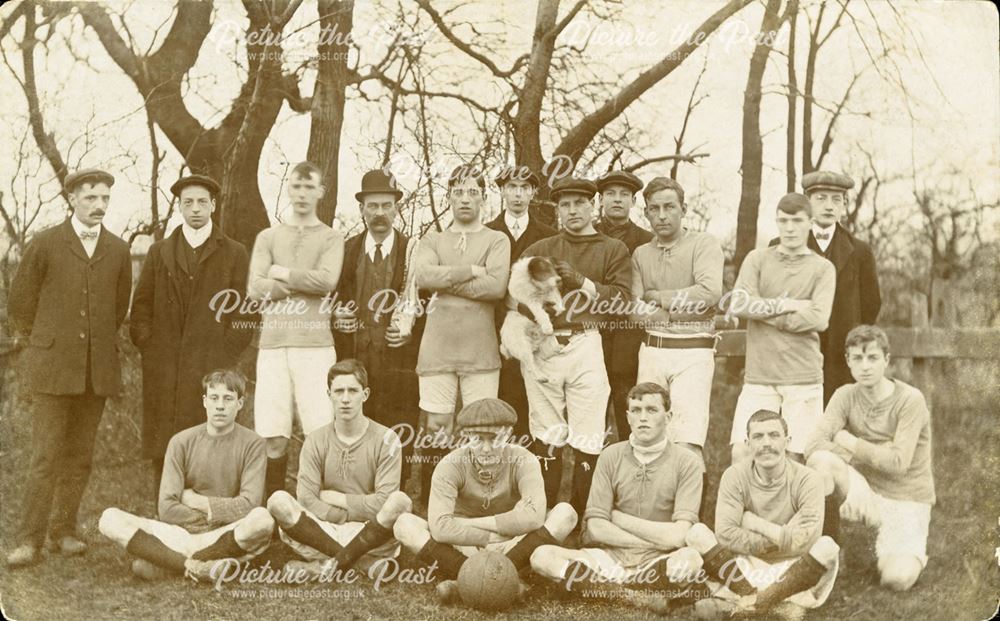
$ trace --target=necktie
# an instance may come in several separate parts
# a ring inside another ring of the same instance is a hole
[[[521,229],[517,220],[515,220],[511,229],[511,233],[515,240],[519,239],[521,233]]]
[[[831,232],[826,232],[818,233],[814,231],[814,236],[816,240],[821,241],[826,241],[831,239]]]
[[[382,242],[376,243],[374,256],[373,263],[376,265],[380,264],[384,259],[382,251]]]
[[[98,231],[85,231],[80,233],[79,232],[79,236],[82,241],[95,240],[98,238]]]

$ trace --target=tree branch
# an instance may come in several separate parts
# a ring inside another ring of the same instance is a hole
[[[472,46],[458,37],[444,21],[440,13],[431,6],[430,0],[417,0],[418,6],[425,11],[445,38],[461,51],[487,68],[497,77],[503,79],[510,78],[521,66],[520,58],[514,65],[510,70],[502,70],[488,57],[472,48]]]
[[[635,164],[625,167],[624,170],[630,172],[634,172],[648,165],[664,161],[672,160],[676,162],[681,161],[689,163],[695,163],[698,158],[708,157],[710,153],[701,152],[699,153],[677,154],[671,154],[645,159]]]

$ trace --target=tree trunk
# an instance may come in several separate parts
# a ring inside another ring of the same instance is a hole
[[[750,61],[747,84],[744,96],[742,134],[743,148],[741,166],[742,177],[740,202],[738,213],[737,242],[734,264],[738,271],[744,258],[756,246],[757,228],[763,162],[762,141],[760,130],[760,109],[762,80],[771,47],[764,43],[758,43],[755,47]],[[779,11],[781,0],[768,0],[757,41],[772,42],[780,25]]]
[[[348,38],[343,36],[323,36],[318,47],[319,57],[317,79],[312,101],[310,134],[307,158],[322,169],[326,191],[318,206],[318,218],[331,226],[335,216],[337,203],[339,153],[346,98],[345,92],[349,77],[347,64]],[[354,0],[321,0],[318,5],[321,33],[350,33],[353,26]]]
[[[795,157],[796,139],[796,113],[798,90],[795,63],[798,0],[789,0],[789,4],[786,12],[790,26],[790,31],[788,51],[788,110],[786,130],[787,151],[786,156],[786,192],[790,193],[795,191],[796,175]]]

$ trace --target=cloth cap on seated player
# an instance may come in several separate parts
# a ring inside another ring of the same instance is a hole
[[[518,166],[508,165],[502,169],[500,173],[494,180],[497,186],[502,189],[509,181],[525,181],[537,189],[541,184],[541,177],[527,166],[523,165]]]
[[[806,194],[819,190],[828,190],[845,192],[854,187],[854,183],[852,179],[844,174],[827,171],[814,171],[804,175],[801,182],[803,190]]]
[[[634,194],[642,190],[644,186],[644,184],[639,177],[630,172],[622,170],[614,170],[606,173],[597,180],[596,184],[600,192],[604,192],[606,188],[612,185],[621,185],[627,188]]]
[[[556,181],[552,186],[550,195],[553,200],[558,201],[560,196],[564,194],[576,193],[585,195],[589,199],[593,199],[597,192],[597,185],[590,180],[573,177],[565,177]]]
[[[182,190],[187,187],[194,186],[199,186],[204,188],[210,192],[212,199],[217,199],[221,191],[221,186],[213,179],[204,175],[195,174],[179,178],[170,188],[171,193],[179,198]]]
[[[103,170],[95,168],[89,168],[76,171],[66,176],[64,182],[64,187],[67,192],[71,192],[79,185],[83,183],[106,183],[109,187],[114,185],[115,179],[111,174]]]
[[[513,427],[517,420],[517,414],[513,407],[500,399],[486,398],[471,403],[463,407],[456,418],[456,426],[461,431],[467,430],[472,431],[490,431],[497,432],[504,428]]]
[[[361,183],[361,190],[354,195],[359,202],[363,202],[364,196],[368,194],[381,193],[393,194],[398,202],[404,194],[399,190],[395,177],[391,173],[387,173],[381,169],[377,169],[366,172],[363,176]]]
[[[794,213],[804,209],[807,214],[811,212],[812,208],[808,198],[804,194],[796,193],[788,193],[779,200],[777,207],[778,210],[790,213]]]

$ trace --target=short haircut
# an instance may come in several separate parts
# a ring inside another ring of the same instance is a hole
[[[331,366],[328,372],[327,379],[328,388],[332,382],[336,377],[346,375],[353,375],[363,388],[368,388],[368,374],[366,369],[362,363],[356,359],[345,359]]]
[[[788,436],[788,428],[787,421],[777,412],[771,410],[761,409],[752,414],[747,423],[747,435],[749,438],[750,432],[750,424],[765,422],[772,420],[776,420],[780,421],[782,427],[785,435]]]
[[[886,356],[890,353],[888,336],[879,326],[862,324],[855,327],[849,331],[845,341],[845,353],[850,347],[859,346],[863,349],[865,345],[874,342],[882,351]]]
[[[474,180],[480,188],[481,191],[485,192],[486,182],[484,175],[480,169],[470,164],[461,164],[454,169],[450,174],[448,179],[447,186],[449,190],[454,186],[464,182],[470,179]]]
[[[308,178],[315,174],[322,185],[323,181],[323,174],[321,169],[315,164],[309,161],[301,161],[292,168],[292,174],[299,177]]]
[[[647,184],[642,192],[644,200],[648,203],[654,193],[665,190],[672,190],[676,193],[681,205],[684,205],[685,195],[683,187],[674,179],[666,177],[656,177]]]
[[[670,411],[671,405],[671,401],[669,391],[661,385],[651,382],[644,382],[638,384],[629,390],[627,397],[628,400],[636,399],[641,400],[645,395],[656,394],[661,395],[665,411]]]
[[[244,398],[246,391],[246,379],[240,372],[232,369],[217,369],[205,375],[202,380],[203,392],[206,395],[210,386],[223,386],[229,390],[236,392],[239,398]]]
[[[809,200],[805,195],[798,193],[788,193],[780,199],[777,205],[777,211],[791,215],[795,215],[804,212],[807,217],[812,217],[812,206]]]

